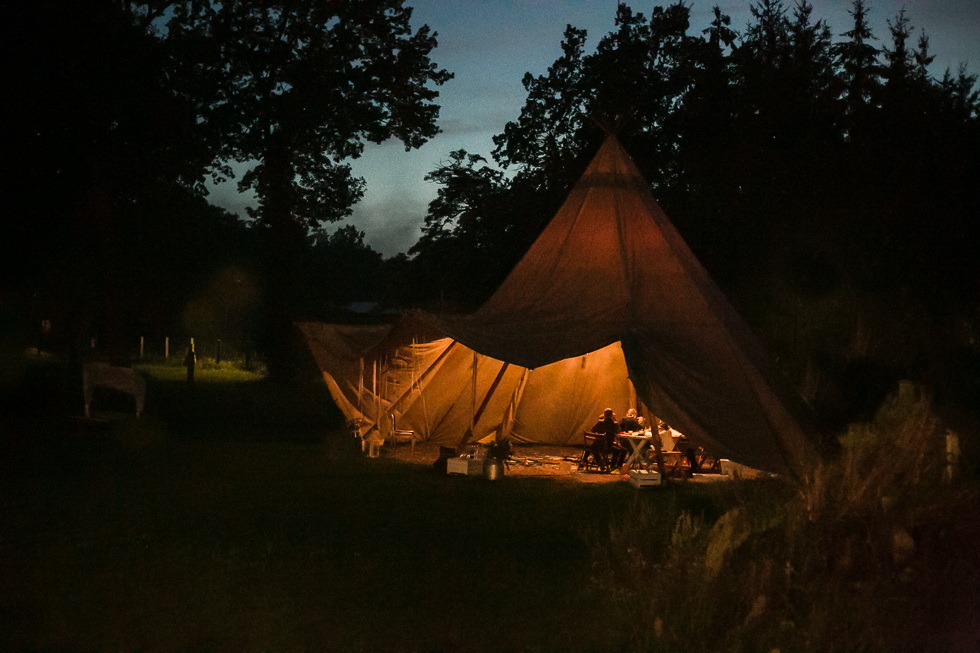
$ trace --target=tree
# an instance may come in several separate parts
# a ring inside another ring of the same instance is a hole
[[[222,156],[244,162],[257,162],[238,184],[241,191],[255,190],[260,203],[250,216],[277,231],[297,231],[345,218],[362,193],[362,181],[353,179],[344,160],[361,155],[365,141],[380,143],[392,137],[402,140],[407,149],[418,147],[437,132],[438,92],[430,86],[447,82],[453,75],[438,68],[428,57],[437,42],[427,25],[413,33],[409,22],[412,10],[399,0],[365,3],[281,1],[265,3],[178,2],[169,25],[169,37],[184,54],[197,43],[198,58],[184,65],[209,65],[215,85],[213,105],[204,108],[203,120],[214,122],[222,134]]]
[[[524,74],[523,85],[529,95],[518,119],[505,125],[503,133],[494,137],[495,148],[493,154],[496,161],[506,167],[513,166],[540,191],[547,191],[580,151],[577,138],[587,121],[584,111],[585,92],[583,88],[584,64],[583,56],[587,32],[567,25],[561,45],[562,54],[548,69],[547,75],[535,77],[529,73]]]
[[[834,49],[838,64],[841,68],[848,121],[846,131],[851,137],[857,124],[867,120],[866,113],[879,84],[878,70],[879,66],[877,60],[879,52],[870,42],[875,40],[867,20],[867,9],[863,0],[855,0],[849,12],[853,19],[853,25],[851,29],[843,33],[849,40],[835,44]]]
[[[249,214],[267,236],[267,282],[276,290],[269,299],[268,345],[273,356],[282,353],[294,303],[295,260],[308,231],[345,217],[363,193],[363,180],[353,178],[347,160],[361,155],[365,141],[379,143],[393,137],[402,141],[407,149],[418,147],[438,132],[435,87],[452,78],[451,73],[438,69],[428,56],[436,46],[436,36],[426,25],[413,32],[410,23],[411,9],[398,0],[371,2],[311,2],[291,0],[257,3],[236,2],[216,4],[202,0],[176,2],[166,38],[187,58],[183,66],[206,68],[214,82],[206,93],[212,100],[202,108],[201,120],[221,133],[221,158],[256,163],[239,182],[240,191],[255,190],[259,206]]]
[[[313,243],[302,255],[303,271],[301,284],[304,297],[300,310],[312,314],[327,312],[355,301],[377,301],[379,296],[380,273],[383,256],[364,242],[365,233],[356,229],[353,225],[344,225],[331,234],[319,233],[312,238]]]
[[[521,227],[513,221],[516,211],[507,210],[512,206],[506,202],[509,185],[503,172],[488,165],[485,157],[470,154],[461,149],[450,153],[450,159],[425,176],[426,181],[441,184],[437,196],[429,205],[421,237],[409,252],[418,255],[421,264],[433,282],[439,282],[443,293],[442,301],[446,301],[445,292],[449,293],[449,301],[460,306],[469,306],[483,299],[496,287],[513,264],[514,232]]]
[[[41,0],[13,5],[0,35],[6,69],[3,79],[6,114],[4,125],[5,161],[2,172],[5,217],[0,228],[0,277],[5,293],[22,293],[57,306],[54,331],[69,341],[75,336],[97,335],[100,346],[116,361],[125,360],[128,341],[146,295],[143,290],[160,282],[161,271],[144,265],[144,261],[164,259],[198,265],[173,248],[162,256],[160,243],[151,239],[179,210],[208,224],[214,216],[202,202],[207,165],[215,155],[196,120],[195,105],[173,88],[166,50],[121,3]],[[135,243],[149,246],[134,256]]]
[[[669,163],[676,144],[676,131],[670,124],[670,116],[690,84],[695,67],[691,59],[696,39],[688,36],[690,8],[680,1],[665,8],[655,7],[649,19],[622,3],[617,8],[614,31],[603,37],[592,55],[584,56],[586,32],[568,25],[562,44],[563,55],[540,77],[525,75],[524,84],[529,93],[519,119],[506,125],[503,133],[495,137],[494,158],[503,166],[518,166],[515,188],[529,182],[540,191],[563,196],[578,177],[584,155],[595,150],[604,136],[604,130],[615,130],[624,142],[637,142],[638,163],[645,168],[655,187],[664,175],[670,175]]]

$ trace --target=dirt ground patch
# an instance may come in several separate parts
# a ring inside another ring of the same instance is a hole
[[[577,464],[582,452],[581,447],[543,445],[515,445],[512,455],[513,461],[506,467],[505,475],[517,476],[552,477],[556,480],[562,480],[574,482],[609,482],[623,480],[619,474],[606,474],[577,472]],[[424,443],[415,445],[414,454],[410,445],[402,444],[396,446],[386,445],[381,448],[381,456],[419,465],[431,465],[439,458],[439,444]]]
[[[627,477],[617,473],[603,473],[578,471],[578,462],[582,453],[582,447],[546,445],[522,445],[515,445],[512,454],[513,462],[506,467],[505,475],[518,476],[549,477],[557,481],[587,483],[623,482]],[[409,463],[427,466],[433,464],[439,457],[439,444],[424,443],[415,445],[414,450],[408,444],[388,445],[381,448],[381,456]],[[693,482],[709,482],[728,478],[717,474],[697,474],[688,479]]]

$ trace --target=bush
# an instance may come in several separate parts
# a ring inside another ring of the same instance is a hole
[[[638,650],[691,651],[793,650],[832,651],[868,650],[877,651],[980,650],[980,638],[972,612],[980,596],[980,557],[974,544],[980,533],[980,504],[975,480],[966,474],[950,479],[946,472],[946,431],[932,413],[929,397],[913,384],[902,383],[869,424],[852,425],[843,437],[840,458],[820,464],[800,486],[776,479],[734,482],[717,498],[722,514],[716,519],[666,507],[659,512],[643,504],[611,526],[608,539],[591,536],[596,584],[612,595],[635,628],[630,646]]]

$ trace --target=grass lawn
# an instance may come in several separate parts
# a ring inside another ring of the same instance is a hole
[[[568,484],[546,479],[507,477],[493,484],[483,479],[438,475],[427,467],[359,456],[338,427],[339,419],[319,387],[287,391],[265,382],[199,384],[193,393],[181,383],[150,375],[146,415],[139,421],[102,430],[77,427],[41,407],[15,420],[5,445],[0,513],[0,650],[589,650],[618,649],[626,642],[626,626],[592,580],[591,557],[585,534],[605,530],[607,521],[634,503],[664,501],[664,493],[637,492],[624,484]],[[684,487],[670,499],[700,511],[712,501]]]
[[[699,651],[980,651],[980,502],[973,464],[963,466],[955,484],[942,481],[946,455],[926,402],[912,398],[883,412],[888,419],[854,431],[840,461],[821,466],[808,491],[782,481],[688,484],[638,491],[624,483],[579,483],[511,474],[498,481],[436,474],[429,466],[359,456],[320,378],[285,385],[263,379],[186,382],[148,369],[146,411],[142,418],[97,428],[69,418],[80,413],[80,381],[52,362],[36,365],[0,395],[0,651],[188,650]]]
[[[235,383],[257,381],[261,380],[264,376],[261,371],[244,369],[235,363],[230,361],[217,364],[212,361],[202,361],[195,370],[195,381],[201,383]],[[187,374],[187,368],[182,365],[171,362],[166,364],[144,364],[136,365],[135,368],[146,376],[156,380],[181,382],[186,380]]]

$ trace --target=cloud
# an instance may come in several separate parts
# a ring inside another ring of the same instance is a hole
[[[350,224],[366,234],[364,239],[367,244],[387,258],[406,252],[416,243],[421,234],[421,229],[427,209],[427,203],[389,199],[385,201],[355,205],[352,217],[337,224],[337,227]]]

